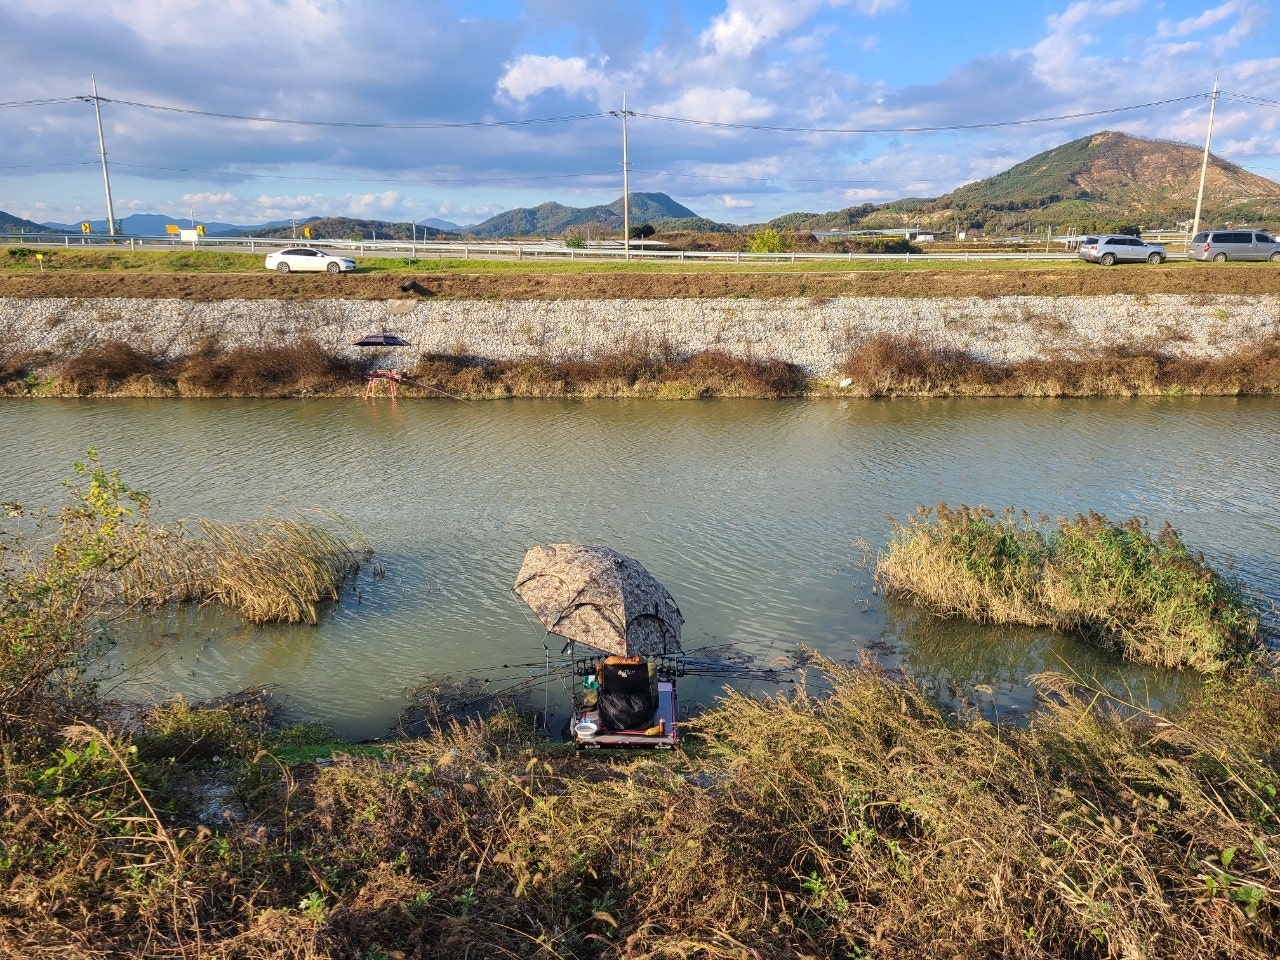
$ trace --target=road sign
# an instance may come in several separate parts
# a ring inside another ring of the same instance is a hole
[[[80,225],[82,232],[83,233],[87,234],[91,232],[91,224],[88,222],[82,222]]]
[[[168,224],[165,229],[167,234],[179,234],[181,229],[178,225],[174,224]]]
[[[313,235],[311,227],[307,226],[303,228],[304,237],[310,239]]]

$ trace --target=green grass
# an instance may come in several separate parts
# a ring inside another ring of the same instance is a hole
[[[815,273],[1002,270],[1043,270],[1064,271],[1100,269],[1077,260],[927,260],[912,256],[909,260],[897,254],[890,259],[810,260],[733,263],[731,259],[712,262],[692,259],[684,261],[619,261],[519,259],[515,260],[466,259],[459,257],[435,259],[423,251],[409,268],[402,256],[360,256],[353,251],[361,274],[441,273],[476,274],[552,274],[717,273],[740,274],[765,273]],[[136,273],[267,273],[262,265],[265,254],[283,245],[264,245],[258,254],[195,250],[148,251],[144,250],[79,250],[55,247],[43,251],[45,272],[90,271],[112,271]],[[33,256],[0,258],[0,272],[29,272],[40,269]],[[1203,269],[1203,265],[1179,261],[1162,265],[1161,270]]]
[[[1200,556],[1192,554],[1169,524],[1153,537],[1137,517],[1116,524],[1094,511],[1050,524],[1010,510],[998,518],[987,508],[940,504],[934,509],[921,507],[905,524],[894,523],[894,534],[876,569],[876,580],[886,594],[916,602],[944,616],[957,616],[985,623],[1047,626],[1083,637],[1135,661],[1162,667],[1214,673],[1238,664],[1259,647],[1257,615],[1241,584],[1216,572]]]

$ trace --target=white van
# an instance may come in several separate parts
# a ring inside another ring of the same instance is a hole
[[[1220,262],[1231,260],[1250,261],[1263,261],[1268,260],[1280,262],[1280,243],[1267,233],[1253,230],[1202,231],[1193,237],[1188,253],[1189,259]]]

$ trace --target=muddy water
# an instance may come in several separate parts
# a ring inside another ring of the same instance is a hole
[[[216,695],[259,684],[273,687],[300,717],[326,719],[348,736],[372,736],[385,729],[403,706],[405,689],[439,676],[488,678],[491,688],[527,682],[558,648],[509,590],[525,549],[535,543],[595,541],[639,558],[672,592],[686,616],[685,648],[696,652],[728,647],[764,662],[805,646],[846,661],[868,651],[886,665],[907,671],[948,701],[967,695],[989,712],[1025,709],[1034,695],[1026,677],[1046,669],[1069,669],[1164,701],[1178,696],[1189,680],[1125,665],[1067,638],[1032,630],[995,630],[929,622],[873,596],[862,541],[874,551],[889,537],[888,513],[902,518],[920,503],[1012,505],[1052,516],[1094,509],[1117,519],[1137,514],[1156,527],[1170,521],[1188,543],[1275,601],[1280,593],[1280,401],[1231,399],[708,402],[392,401],[382,400],[193,401],[9,401],[0,417],[0,500],[57,505],[72,463],[92,447],[132,485],[151,492],[157,519],[257,517],[270,510],[324,506],[355,522],[368,536],[375,558],[317,627],[249,627],[213,609],[177,609],[118,626],[109,685],[126,696]],[[710,677],[682,687],[686,701],[714,698],[724,681]],[[536,699],[559,695],[536,687]]]

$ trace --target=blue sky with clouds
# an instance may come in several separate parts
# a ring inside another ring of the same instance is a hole
[[[44,223],[106,217],[94,111],[85,99],[97,77],[116,217],[149,212],[242,223],[326,215],[474,223],[503,210],[552,200],[574,206],[612,202],[622,193],[621,105],[626,95],[631,191],[665,192],[704,217],[749,224],[794,211],[825,211],[908,196],[936,196],[1077,137],[1108,128],[1203,146],[1214,76],[1221,78],[1212,150],[1253,172],[1280,180],[1280,14],[1271,0],[1036,0],[956,3],[937,0],[93,0],[0,1],[0,52],[7,69],[0,115],[0,210]]]

